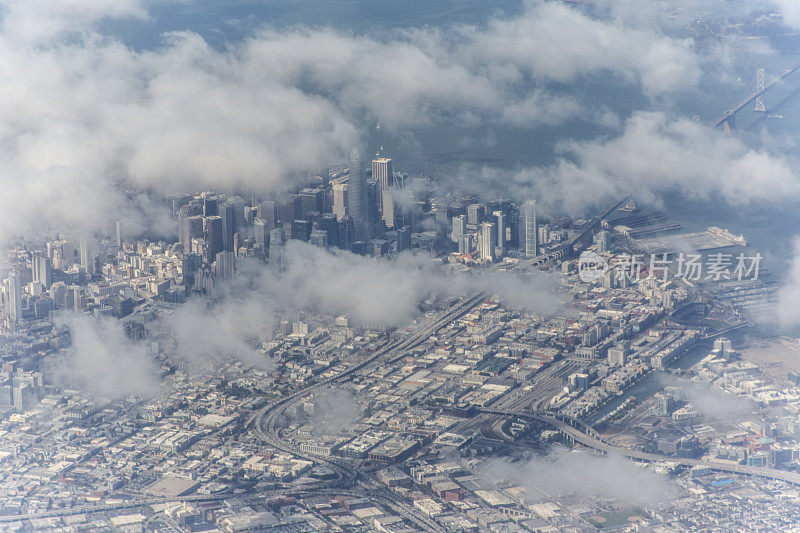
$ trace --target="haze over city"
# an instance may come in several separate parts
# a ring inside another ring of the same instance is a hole
[[[793,0],[407,0],[117,0],[0,0],[0,405],[0,531],[791,531],[800,530],[800,107],[800,4]]]

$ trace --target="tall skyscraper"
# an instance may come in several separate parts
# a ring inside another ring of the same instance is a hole
[[[202,216],[196,215],[198,216],[189,216],[182,219],[181,224],[181,236],[184,247],[184,253],[190,253],[192,250],[192,239],[202,237],[204,226]]]
[[[397,230],[397,242],[398,252],[400,252],[410,248],[411,246],[411,226],[404,226]]]
[[[7,314],[9,323],[12,327],[20,324],[22,319],[22,313],[21,286],[15,271],[12,271],[9,275],[6,288],[8,300],[7,305]]]
[[[214,198],[203,197],[203,215],[207,217],[212,216],[218,216],[218,199]]]
[[[280,217],[278,204],[274,201],[267,200],[261,203],[258,208],[258,217],[266,221],[266,225],[267,231],[270,231],[276,227]]]
[[[62,238],[61,245],[62,257],[61,259],[63,266],[58,267],[66,270],[74,265],[75,253],[74,243],[71,241]]]
[[[122,234],[123,232],[123,225],[122,221],[118,220],[116,223],[115,227],[116,231],[116,247],[121,248],[123,240]]]
[[[372,177],[377,181],[377,195],[380,209],[383,210],[383,192],[393,185],[393,179],[392,160],[389,158],[378,158],[372,161]]]
[[[355,240],[354,237],[354,231],[352,218],[348,215],[345,215],[339,223],[339,247],[350,251]]]
[[[315,211],[322,213],[325,209],[325,197],[324,190],[320,187],[315,188],[305,188],[300,191],[301,204],[302,212],[302,216],[305,217],[310,213]]]
[[[497,234],[496,225],[491,222],[483,222],[480,229],[479,248],[481,259],[488,261],[494,261],[496,253],[494,252],[497,245]]]
[[[377,197],[377,185],[375,181],[369,178],[366,182],[366,190],[367,194],[366,198],[364,222],[365,226],[365,240],[368,239],[374,235],[375,222],[379,217],[379,205],[380,201]]]
[[[484,206],[480,204],[475,203],[468,205],[467,212],[467,224],[471,226],[476,227],[480,225],[483,221],[485,210]]]
[[[195,278],[197,270],[202,266],[202,257],[198,254],[188,253],[183,256],[182,263],[182,273],[185,292],[191,291],[195,284]]]
[[[221,216],[209,216],[204,219],[204,230],[205,238],[208,244],[209,252],[209,257],[214,258],[218,252],[224,251],[223,228],[223,222]]]
[[[456,243],[460,243],[461,237],[465,234],[466,230],[466,215],[459,215],[452,218],[452,225],[451,240]]]
[[[235,207],[229,203],[224,203],[219,205],[218,212],[222,222],[222,237],[224,250],[229,251],[234,251],[233,236],[236,231],[236,214]]]
[[[390,190],[384,190],[382,193],[382,199],[381,208],[382,218],[387,228],[391,228],[395,227],[395,210],[394,193]]]
[[[282,228],[276,228],[270,232],[269,255],[269,263],[272,268],[280,272],[285,271],[285,259],[284,255],[285,235]]]
[[[501,249],[505,249],[506,227],[506,214],[502,211],[498,210],[493,212],[493,214],[497,228],[497,244]]]
[[[271,231],[268,227],[267,221],[261,218],[256,218],[254,222],[254,234],[255,242],[262,245],[262,247],[267,248],[269,241],[269,232]]]
[[[348,183],[334,183],[333,188],[333,205],[332,211],[335,216],[340,222],[344,216],[347,215],[348,197]]]
[[[522,235],[521,244],[524,248],[525,256],[529,258],[537,257],[538,253],[538,228],[536,216],[536,202],[531,200],[524,203],[522,213],[522,220],[520,225]]]
[[[95,259],[96,255],[95,250],[95,244],[92,238],[86,238],[81,241],[80,252],[80,261],[81,267],[83,267],[87,275],[92,275],[95,271]]]
[[[32,258],[32,281],[41,283],[44,289],[48,289],[52,283],[52,270],[50,260],[45,255],[36,253]]]
[[[367,186],[362,155],[360,149],[352,149],[350,157],[350,176],[348,186],[348,213],[352,219],[354,230],[354,238],[356,241],[365,239],[369,237],[368,232],[366,216],[367,210]]]
[[[302,207],[302,197],[298,194],[289,194],[284,201],[279,204],[279,213],[280,221],[284,223],[303,218]]]
[[[594,241],[596,245],[598,253],[604,253],[608,251],[609,232],[605,230],[602,230],[594,236]]]

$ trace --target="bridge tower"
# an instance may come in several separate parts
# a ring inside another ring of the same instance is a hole
[[[730,111],[725,112],[727,116],[722,123],[723,132],[727,135],[731,135],[733,130],[735,129],[735,113]]]
[[[765,68],[759,68],[756,72],[755,90],[758,95],[755,101],[754,112],[766,113],[767,109],[765,105],[764,93],[765,89]]]

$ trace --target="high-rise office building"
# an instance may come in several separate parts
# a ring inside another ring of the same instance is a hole
[[[538,228],[536,216],[536,202],[531,200],[524,203],[521,216],[522,220],[520,225],[521,231],[521,241],[520,245],[524,247],[524,252],[526,257],[531,258],[538,256]]]
[[[326,232],[327,236],[327,242],[329,246],[340,246],[339,231],[339,224],[333,214],[329,213],[324,213],[315,223],[315,228]]]
[[[382,218],[387,228],[392,228],[396,226],[395,216],[396,212],[394,197],[394,192],[391,190],[384,190],[382,193],[382,199],[381,208]]]
[[[309,220],[296,220],[291,222],[291,240],[300,240],[306,242],[309,240],[312,231],[313,223]]]
[[[379,200],[377,197],[377,185],[374,180],[368,179],[366,187],[367,192],[365,210],[365,240],[370,238],[374,235],[375,227],[375,223],[379,218]]]
[[[216,254],[224,250],[223,229],[223,224],[222,217],[218,216],[209,216],[204,219],[204,232],[205,238],[208,244],[209,255],[210,259],[216,257]]]
[[[184,253],[190,253],[192,250],[192,239],[203,237],[204,224],[203,226],[203,216],[196,215],[183,218],[181,222],[181,235],[184,248]]]
[[[61,242],[62,260],[63,266],[58,267],[64,269],[68,269],[74,265],[75,255],[75,248],[73,242],[62,238]]]
[[[284,223],[303,218],[302,197],[298,194],[289,194],[284,202],[279,205],[279,209],[280,221]]]
[[[547,224],[538,226],[538,234],[539,238],[538,241],[539,247],[550,241],[550,228]]]
[[[348,213],[352,219],[354,231],[354,239],[357,241],[369,238],[369,230],[367,226],[367,186],[362,155],[360,149],[352,149],[350,157],[350,176],[348,184]]]
[[[33,282],[41,283],[44,289],[48,289],[52,283],[52,270],[50,260],[44,254],[33,254],[32,261],[32,278]]]
[[[228,203],[219,204],[218,212],[222,222],[222,238],[224,251],[233,251],[234,249],[233,237],[236,230],[236,211],[234,205]]]
[[[398,252],[401,252],[411,247],[411,226],[404,226],[397,230],[397,238]]]
[[[334,183],[333,188],[333,207],[332,209],[333,213],[339,221],[348,213],[347,209],[348,203],[348,183]]]
[[[68,287],[65,300],[65,308],[68,310],[73,310],[78,311],[83,308],[83,299],[80,287],[76,285],[72,285]]]
[[[52,284],[49,290],[49,295],[53,302],[55,309],[60,309],[64,307],[67,290],[66,283],[59,281]]]
[[[199,254],[191,253],[186,253],[182,259],[182,269],[183,283],[185,291],[188,292],[194,287],[196,273],[202,265],[202,258]]]
[[[268,247],[269,242],[270,230],[267,221],[261,218],[256,218],[254,221],[254,236],[255,242],[259,244],[264,248]]]
[[[467,212],[467,224],[472,227],[477,228],[483,221],[485,214],[485,209],[483,205],[475,203],[468,205]]]
[[[115,225],[116,235],[116,245],[119,249],[120,248],[122,247],[123,237],[123,225],[122,221],[118,220]]]
[[[505,249],[506,231],[506,214],[502,211],[498,210],[493,212],[494,217],[497,230],[497,246],[502,249]]]
[[[215,269],[216,277],[221,280],[233,278],[235,273],[235,258],[233,252],[229,251],[222,251],[216,254],[215,265]]]
[[[218,216],[218,200],[215,198],[203,197],[203,216],[207,217],[214,216]]]
[[[372,177],[376,180],[378,201],[380,202],[379,206],[382,211],[383,208],[383,192],[393,185],[393,179],[392,160],[389,158],[378,158],[372,161]]]
[[[94,239],[89,238],[81,240],[80,255],[80,261],[81,267],[83,267],[87,275],[92,275],[95,271],[95,260],[96,256]]]
[[[323,212],[325,209],[325,192],[320,186],[315,188],[305,188],[300,191],[302,210],[302,217],[305,218],[310,212]]]
[[[348,215],[345,215],[339,223],[339,247],[343,249],[350,250],[355,241],[354,236],[354,230],[352,218]]]
[[[595,235],[593,239],[598,253],[604,253],[608,251],[609,241],[609,231],[603,230]]]
[[[492,222],[483,222],[480,229],[479,244],[479,250],[481,259],[488,261],[494,261],[496,254],[495,249],[497,245],[497,234],[496,225]]]
[[[468,254],[472,252],[472,238],[471,234],[467,233],[460,236],[458,244],[458,253],[463,255],[464,254]]]
[[[329,247],[328,246],[328,234],[326,231],[318,229],[313,229],[310,236],[309,242],[313,245],[325,248]]]
[[[452,218],[452,223],[451,240],[456,243],[460,243],[461,238],[466,232],[466,215],[459,215]]]
[[[8,300],[7,305],[7,315],[9,324],[14,327],[20,324],[22,320],[22,288],[18,279],[18,275],[15,271],[11,271],[7,281],[6,292]]]
[[[271,267],[277,271],[281,272],[285,270],[285,258],[284,254],[285,238],[285,234],[282,228],[277,228],[272,230],[270,234],[269,253],[269,262]]]
[[[264,220],[266,224],[267,231],[270,231],[276,227],[278,222],[280,219],[279,206],[277,202],[269,200],[262,202],[258,207],[258,217]]]

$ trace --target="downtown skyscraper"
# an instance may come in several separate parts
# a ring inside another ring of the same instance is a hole
[[[383,157],[372,160],[372,177],[376,182],[377,191],[376,195],[381,211],[383,210],[383,192],[393,185],[393,178],[392,159]]]
[[[369,232],[367,212],[367,186],[365,174],[364,163],[361,150],[356,148],[351,151],[350,160],[350,176],[348,186],[348,213],[352,219],[354,227],[354,237],[355,241],[369,239]]]
[[[523,249],[526,257],[531,258],[538,256],[538,226],[536,216],[536,203],[533,199],[524,203],[522,210],[521,231],[521,240],[520,245]]]

